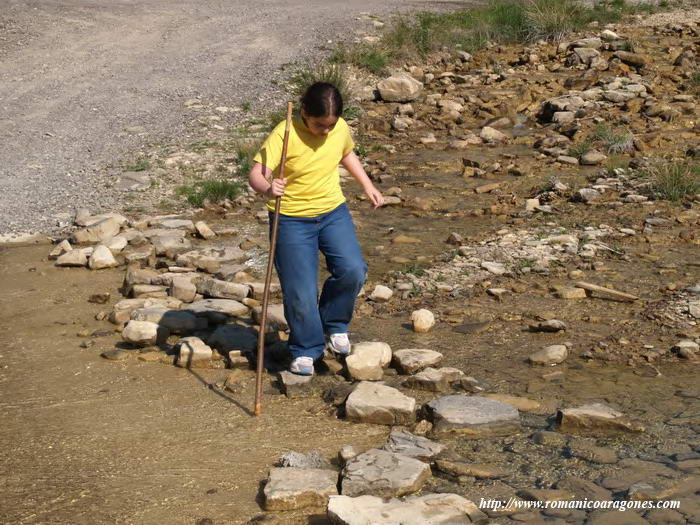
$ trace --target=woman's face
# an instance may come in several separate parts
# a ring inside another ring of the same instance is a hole
[[[332,115],[321,117],[308,116],[302,108],[301,115],[307,127],[312,134],[320,137],[328,135],[333,129],[338,121],[338,117]]]

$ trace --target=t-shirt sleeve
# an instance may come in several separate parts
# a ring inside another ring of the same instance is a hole
[[[259,150],[254,157],[252,161],[262,164],[274,172],[276,171],[280,163],[283,146],[283,131],[280,130],[280,125],[277,125],[263,143]]]
[[[343,147],[343,151],[342,155],[344,157],[351,152],[355,148],[355,144],[351,135],[349,127],[345,121],[343,120],[345,131],[345,137]]]

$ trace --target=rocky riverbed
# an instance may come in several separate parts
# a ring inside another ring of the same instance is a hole
[[[673,203],[655,191],[653,171],[670,162],[697,163],[698,140],[695,75],[700,32],[697,10],[688,10],[671,20],[659,14],[630,24],[595,27],[565,42],[491,47],[475,54],[447,52],[369,85],[355,129],[369,173],[388,198],[388,206],[373,212],[347,176],[343,181],[371,270],[353,324],[353,354],[342,363],[327,357],[311,381],[286,374],[286,325],[279,303],[271,309],[263,418],[250,421],[254,356],[266,247],[266,214],[253,194],[195,211],[142,215],[131,210],[99,215],[82,210],[75,219],[75,231],[50,247],[31,248],[31,264],[22,248],[5,249],[3,256],[21,282],[5,284],[19,305],[4,328],[22,335],[21,347],[31,344],[32,303],[21,283],[78,287],[59,303],[70,312],[71,330],[52,326],[36,338],[58,337],[65,356],[80,352],[81,364],[119,386],[120,395],[129,396],[126,377],[148,401],[136,407],[145,426],[159,396],[173,395],[180,405],[158,408],[182,423],[207,428],[205,443],[225,445],[226,421],[210,411],[228,409],[238,429],[230,452],[207,449],[201,460],[210,469],[229,460],[234,473],[189,473],[163,484],[180,516],[173,518],[155,489],[147,487],[148,504],[139,505],[131,519],[237,523],[592,523],[700,523],[700,392],[697,381],[700,335],[700,196],[692,193]],[[215,131],[193,150],[151,152],[163,167],[150,175],[169,183],[135,193],[135,200],[156,203],[173,196],[172,186],[193,173],[205,174],[236,165]],[[680,500],[680,508],[634,511],[517,507],[521,501],[587,500],[630,502]],[[177,483],[211,486],[213,499],[237,497],[234,507],[202,501],[201,493],[188,494],[196,502],[189,508]],[[137,454],[146,465],[165,465],[166,448],[143,445]],[[2,380],[16,383],[11,369],[27,367],[13,354]],[[194,403],[173,392],[194,376],[200,380],[186,388]],[[20,446],[12,464],[18,470],[31,449]],[[195,453],[184,451],[179,465],[190,470]],[[500,508],[487,508],[481,500],[511,501]],[[261,134],[255,123],[245,129],[249,135]],[[177,410],[201,410],[201,418]],[[78,486],[67,491],[77,502]],[[13,397],[7,406],[23,406]]]

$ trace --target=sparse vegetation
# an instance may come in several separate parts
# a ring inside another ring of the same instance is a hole
[[[686,197],[700,193],[700,164],[693,162],[685,160],[658,160],[642,171],[641,175],[650,179],[649,193],[651,197],[658,199],[663,199],[673,201],[679,201]]]
[[[238,160],[237,167],[237,173],[241,176],[247,176],[253,165],[253,158],[259,149],[261,143],[257,140],[249,140],[247,141],[242,141],[237,143],[235,147],[235,152]]]
[[[242,103],[241,104],[240,106],[242,110],[246,112],[250,111],[252,106],[250,102],[246,101]]]
[[[621,130],[617,130],[604,124],[599,124],[594,130],[592,136],[593,139],[602,143],[610,154],[619,154],[631,151],[634,147],[634,135],[627,129]]]
[[[700,96],[700,71],[696,71],[690,78],[689,83],[691,93],[696,96]]]
[[[504,44],[529,42],[543,39],[556,41],[582,29],[592,22],[606,23],[619,21],[626,15],[655,10],[653,4],[628,4],[623,0],[598,1],[591,7],[585,7],[575,0],[499,0],[483,7],[461,10],[449,13],[433,13],[425,12],[397,17],[378,43],[338,47],[330,59],[336,63],[350,63],[376,74],[384,72],[389,63],[408,59],[418,56],[422,57],[445,48],[476,51],[492,43]]]
[[[573,145],[569,147],[568,152],[569,156],[579,159],[584,155],[592,150],[593,146],[591,141],[588,139]]]
[[[404,266],[401,272],[405,274],[410,274],[414,275],[418,277],[425,275],[425,268],[421,264],[417,263],[412,263]]]
[[[135,161],[131,164],[129,164],[124,167],[124,171],[129,171],[136,172],[145,171],[150,168],[150,162],[147,158],[142,158]]]
[[[227,199],[234,199],[242,192],[243,185],[237,181],[214,179],[207,180],[197,181],[191,184],[179,186],[176,190],[177,195],[184,197],[192,206],[201,207],[207,202],[217,203]]]

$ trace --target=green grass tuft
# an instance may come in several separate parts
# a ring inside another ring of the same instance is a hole
[[[188,185],[181,185],[176,190],[177,195],[184,197],[192,206],[201,207],[207,202],[215,203],[220,202],[226,199],[234,199],[242,193],[243,186],[240,182],[227,180],[211,179],[199,181]]]
[[[663,199],[673,201],[678,201],[683,199],[688,196],[692,196],[700,193],[700,165],[687,160],[679,160],[673,161],[659,160],[650,167],[643,171],[643,175],[650,178],[653,181],[650,187],[650,192],[651,196],[657,199]]]
[[[143,158],[137,160],[131,164],[125,166],[123,171],[129,171],[136,172],[145,171],[150,168],[150,160]]]
[[[569,156],[579,159],[584,155],[590,152],[593,148],[593,143],[589,140],[585,140],[573,145],[568,148],[568,152]]]
[[[614,154],[619,154],[628,152],[634,149],[634,136],[628,129],[620,130],[614,129],[604,124],[600,124],[593,130],[592,139],[603,143],[609,153]]]

